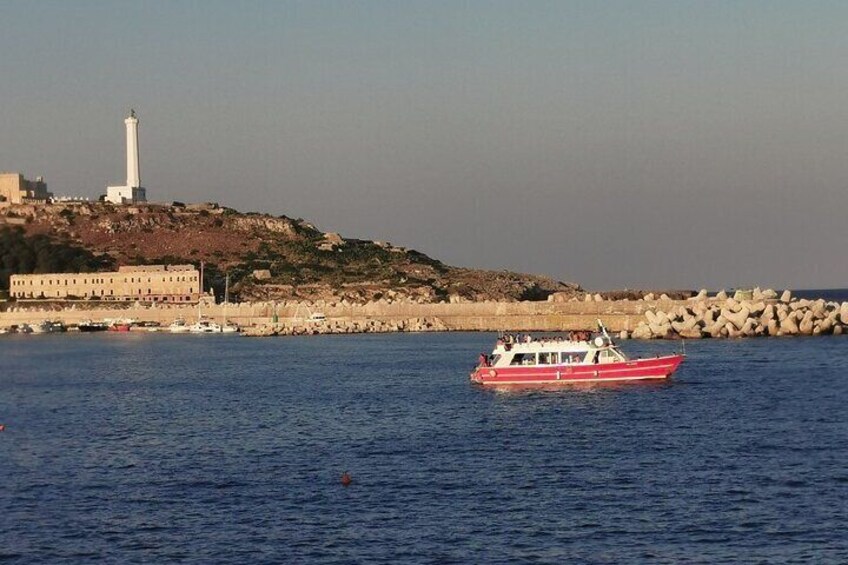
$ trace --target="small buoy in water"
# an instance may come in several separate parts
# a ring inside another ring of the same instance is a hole
[[[0,424],[0,432],[6,431],[5,430],[5,426],[4,424]]]
[[[346,471],[342,474],[341,479],[341,484],[346,487],[350,485],[352,483],[352,479],[347,471]]]

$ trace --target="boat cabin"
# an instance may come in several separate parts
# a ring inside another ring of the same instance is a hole
[[[583,340],[579,341],[572,341],[554,338],[533,339],[529,341],[523,341],[510,343],[500,339],[490,357],[486,360],[487,366],[496,367],[525,366],[563,366],[603,364],[626,362],[627,358],[612,342],[608,337],[599,336],[592,341]]]

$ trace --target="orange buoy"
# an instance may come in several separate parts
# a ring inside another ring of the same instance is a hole
[[[341,484],[346,487],[350,485],[352,483],[352,479],[347,471],[346,471],[342,474],[341,479]]]

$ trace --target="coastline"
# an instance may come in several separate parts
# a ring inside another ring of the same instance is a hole
[[[138,322],[153,322],[166,326],[177,319],[192,320],[202,317],[220,323],[226,320],[239,325],[246,335],[266,336],[285,335],[444,331],[501,331],[546,332],[594,330],[599,319],[620,338],[653,339],[684,339],[800,335],[824,335],[848,333],[848,302],[798,299],[787,293],[779,297],[774,291],[757,289],[753,295],[739,300],[722,292],[708,297],[705,292],[685,300],[648,297],[638,300],[598,300],[596,296],[583,301],[469,302],[418,303],[405,301],[390,302],[383,300],[361,304],[313,302],[254,302],[208,305],[170,305],[133,303],[119,306],[87,303],[8,303],[0,315],[0,329],[51,320],[72,326],[87,320],[128,319]],[[317,311],[327,319],[318,321],[308,319]]]

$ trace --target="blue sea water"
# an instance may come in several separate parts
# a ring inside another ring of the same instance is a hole
[[[687,342],[688,358],[672,382],[538,391],[497,392],[470,385],[466,374],[479,352],[492,346],[493,334],[449,333],[246,339],[233,336],[183,336],[144,334],[4,336],[0,343],[0,454],[0,563],[168,562],[405,563],[847,562],[848,548],[848,336]],[[624,342],[630,354],[655,354],[678,346],[670,342]],[[339,480],[345,470],[354,482],[345,489]]]
[[[798,298],[816,300],[821,298],[827,301],[836,302],[844,302],[848,301],[848,289],[841,288],[843,289],[829,289],[813,290],[809,289],[792,291],[792,295]]]

